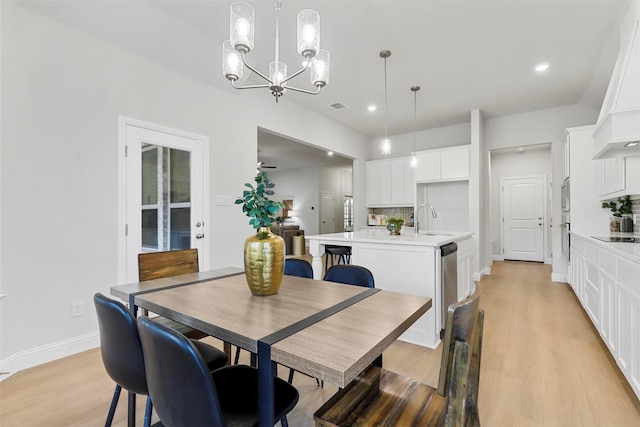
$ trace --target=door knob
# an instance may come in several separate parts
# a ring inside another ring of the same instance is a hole
[[[544,225],[542,223],[538,223],[539,227],[540,226]]]
[[[196,239],[200,239],[204,238],[204,234],[203,233],[199,233],[195,235]]]

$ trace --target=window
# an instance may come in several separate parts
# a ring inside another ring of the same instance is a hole
[[[344,201],[344,231],[353,231],[353,196],[345,196]]]

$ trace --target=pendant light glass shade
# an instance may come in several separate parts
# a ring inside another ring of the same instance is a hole
[[[387,155],[389,155],[391,152],[391,140],[385,137],[382,141],[382,146],[381,150],[382,154]]]
[[[320,49],[320,35],[319,31],[320,21],[320,16],[316,11],[307,9],[298,13],[297,18],[297,50],[299,54],[306,58],[314,57]]]
[[[224,42],[223,47],[223,74],[228,80],[235,81],[242,78],[244,68],[242,58],[240,52],[234,49],[229,40]]]
[[[330,62],[330,55],[328,51],[320,49],[312,61],[312,68],[310,78],[312,84],[317,87],[323,87],[329,82]]]
[[[254,28],[255,12],[252,6],[246,3],[240,2],[236,2],[231,5],[230,10],[230,41],[233,48],[246,54],[254,48]]]

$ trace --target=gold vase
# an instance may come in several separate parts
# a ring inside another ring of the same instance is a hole
[[[256,235],[251,236],[246,239],[244,247],[244,260],[245,274],[248,285],[253,295],[262,296],[266,296],[276,294],[281,284],[284,271],[284,259],[285,247],[284,240],[279,236],[272,234],[269,227],[261,227]]]

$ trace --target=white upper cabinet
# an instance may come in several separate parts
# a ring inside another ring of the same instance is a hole
[[[598,193],[601,200],[615,198],[626,195],[640,195],[640,156],[622,157],[608,158],[597,160],[597,179]]]
[[[414,187],[413,170],[410,166],[410,158],[396,158],[389,159],[370,161],[366,163],[366,169],[367,183],[366,187],[367,195],[367,207],[373,207],[400,206],[413,206],[415,190]]]
[[[469,179],[469,163],[470,145],[466,145],[457,147],[417,152],[418,164],[414,172],[414,178],[415,182],[426,182],[445,181],[464,180]]]

